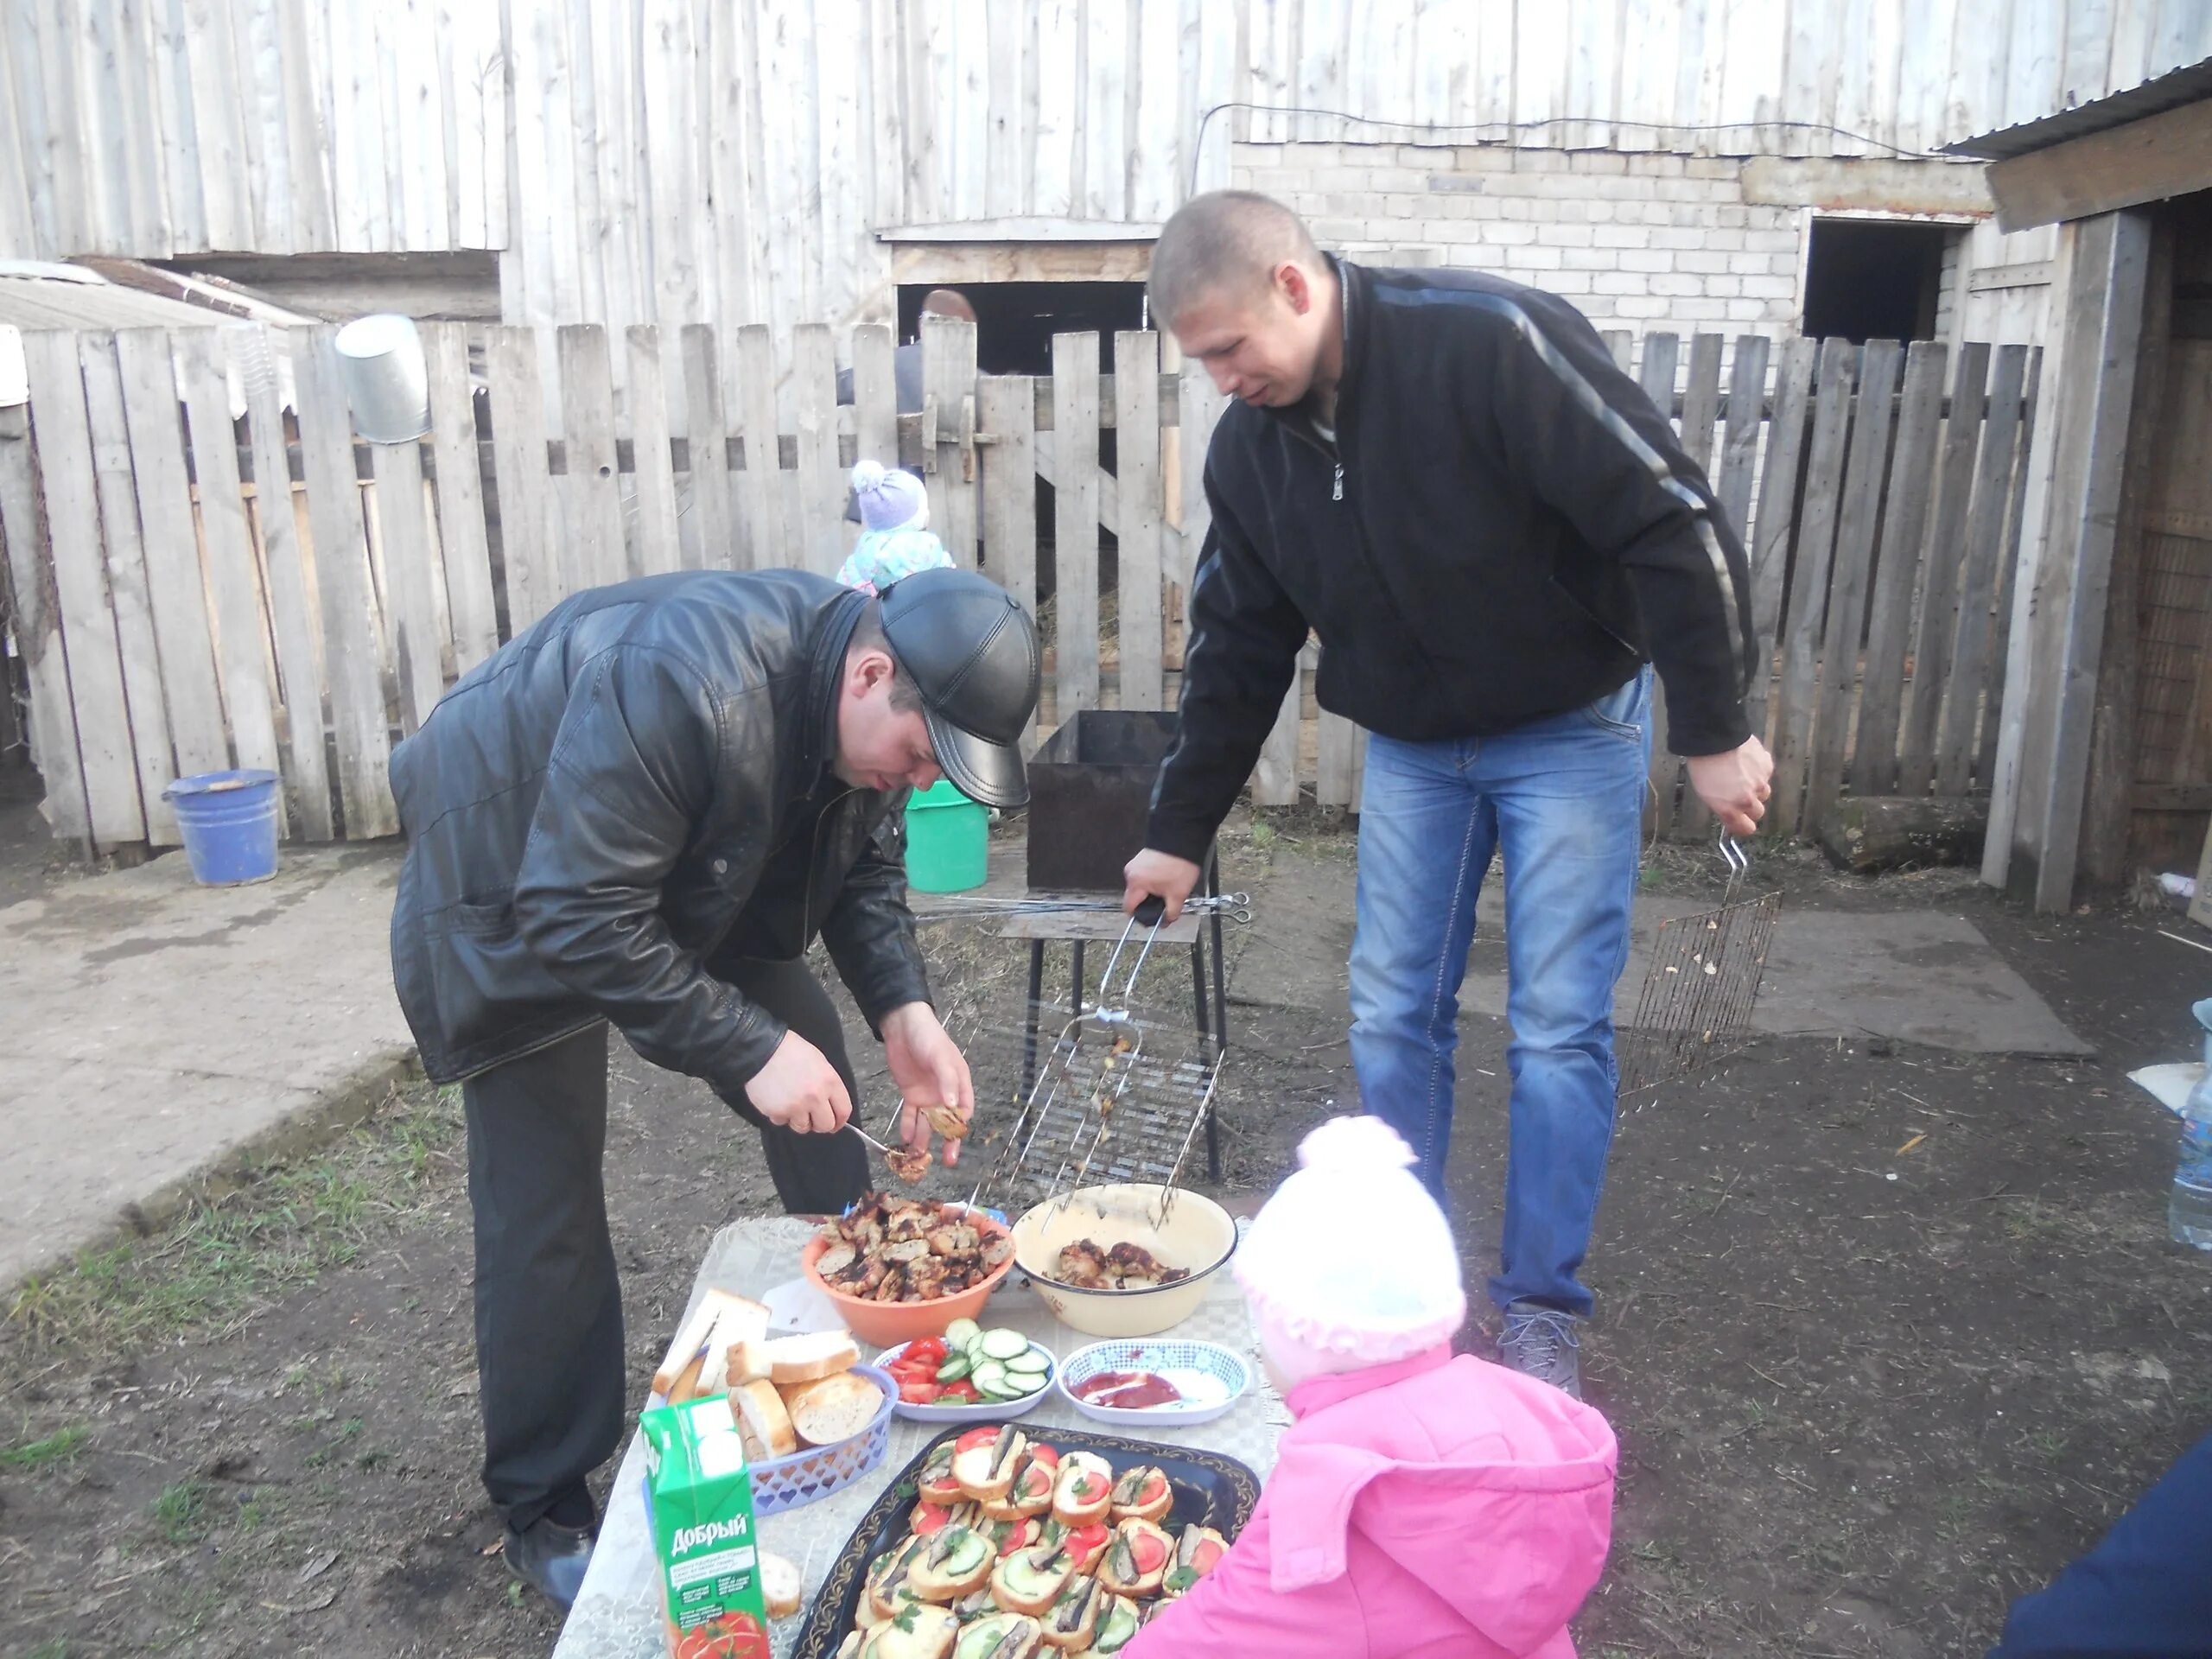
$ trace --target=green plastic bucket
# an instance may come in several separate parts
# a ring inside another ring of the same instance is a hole
[[[910,887],[925,893],[955,893],[982,886],[988,874],[988,817],[987,808],[960,793],[949,781],[941,779],[927,790],[912,795],[906,809],[907,836],[906,864]]]

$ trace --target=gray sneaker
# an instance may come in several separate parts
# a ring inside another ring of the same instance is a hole
[[[1498,1362],[1510,1369],[1557,1387],[1574,1399],[1581,1400],[1578,1338],[1575,1317],[1533,1300],[1516,1301],[1505,1309],[1498,1347]]]

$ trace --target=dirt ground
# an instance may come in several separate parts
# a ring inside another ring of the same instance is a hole
[[[1611,1568],[1577,1626],[1586,1656],[1977,1654],[1996,1635],[2006,1603],[2082,1548],[2212,1420],[2212,1263],[2164,1240],[2173,1130],[2123,1071],[2190,1053],[2199,963],[2133,912],[2031,919],[1955,874],[1845,882],[1792,855],[1770,855],[1792,906],[1957,910],[2101,1052],[2094,1063],[1971,1058],[1891,1044],[1765,1039],[1705,1081],[1624,1111],[1589,1274],[1599,1312],[1584,1342],[1589,1390],[1621,1435],[1621,1477]],[[549,1650],[558,1618],[507,1581],[477,1484],[467,1209],[455,1101],[421,1086],[398,1094],[348,1141],[16,1294],[0,1332],[0,1651],[51,1658],[121,1653],[507,1656]],[[1223,1103],[1226,1191],[1249,1196],[1279,1175],[1304,1129],[1352,1100],[1341,988],[1350,915],[1313,897],[1342,891],[1350,841],[1313,819],[1284,817],[1238,833],[1225,857],[1262,915],[1232,945],[1233,1056]],[[617,1060],[607,1173],[639,1394],[712,1231],[771,1204],[749,1137],[701,1087],[623,1056]],[[1466,1019],[1452,1179],[1471,1290],[1491,1268],[1503,1155],[1503,1022]],[[952,925],[926,932],[956,1027],[1018,1015],[1026,969],[1021,949]],[[1701,891],[1710,872],[1672,860],[1653,884]],[[864,1065],[862,1093],[882,1111],[889,1090]]]

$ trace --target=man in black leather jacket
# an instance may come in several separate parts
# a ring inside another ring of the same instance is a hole
[[[835,1213],[870,1184],[867,1147],[844,1128],[855,1095],[837,1014],[801,958],[817,934],[887,1054],[910,1147],[928,1147],[927,1107],[973,1110],[968,1065],[937,1020],[906,899],[899,830],[905,792],[944,776],[976,800],[1011,808],[1027,799],[1018,741],[1036,702],[1039,652],[1032,621],[1006,592],[972,572],[918,572],[873,599],[803,572],[688,572],[575,594],[461,679],[391,758],[391,782],[409,842],[391,926],[395,983],[431,1079],[463,1085],[474,1218],[476,1326],[488,1493],[505,1515],[509,1566],[557,1600],[572,1600],[589,1554],[595,1516],[584,1478],[613,1452],[628,1418],[620,1289],[601,1186],[610,1024],[648,1061],[700,1077],[760,1132],[770,1173],[787,1211]]]

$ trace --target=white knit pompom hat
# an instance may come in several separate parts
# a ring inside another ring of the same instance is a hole
[[[925,486],[917,475],[901,469],[886,467],[880,462],[865,459],[854,466],[849,478],[865,528],[875,531],[926,527],[928,505]]]
[[[1374,1116],[1342,1116],[1325,1122],[1306,1137],[1299,1149],[1300,1165],[1261,1209],[1234,1257],[1234,1272],[1252,1306],[1263,1345],[1284,1380],[1293,1386],[1312,1376],[1359,1370],[1408,1357],[1449,1340],[1467,1317],[1458,1252],[1446,1216],[1411,1168],[1417,1160],[1395,1129]]]

